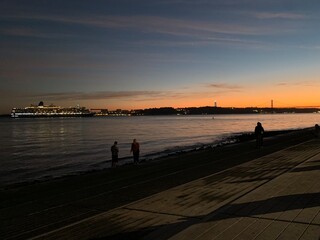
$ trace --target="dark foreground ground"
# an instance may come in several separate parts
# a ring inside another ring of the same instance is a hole
[[[311,139],[313,138],[312,129],[297,130],[299,131],[269,133],[269,137],[265,139],[264,147],[260,149],[255,149],[255,142],[248,138],[243,139],[238,143],[215,148],[196,151],[165,158],[157,161],[143,163],[139,165],[131,165],[75,176],[21,186],[12,186],[0,191],[0,235],[4,239],[24,239],[42,234],[81,220],[110,210],[180,185],[230,168]]]

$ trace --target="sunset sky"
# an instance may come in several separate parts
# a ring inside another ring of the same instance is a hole
[[[88,108],[131,109],[172,106],[170,107],[212,106],[216,100],[219,107],[243,107],[247,106],[268,107],[272,98],[276,107],[291,107],[320,106],[320,1],[316,0],[139,0],[20,0],[0,0],[0,114],[9,113],[12,107],[23,107],[43,101],[47,104],[53,104],[67,107],[79,104]]]

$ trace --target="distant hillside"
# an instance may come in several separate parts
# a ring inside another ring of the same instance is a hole
[[[208,106],[204,107],[200,107],[178,108],[167,107],[161,108],[155,108],[136,110],[132,111],[132,115],[193,115],[216,114],[261,114],[282,113],[311,113],[320,112],[320,108],[252,108],[254,107],[246,108],[238,108],[226,107],[228,108],[220,107],[211,107]]]

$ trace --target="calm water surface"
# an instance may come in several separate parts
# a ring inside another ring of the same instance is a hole
[[[54,177],[110,167],[110,161],[111,157],[110,148],[114,141],[118,141],[120,150],[119,157],[124,160],[121,162],[131,161],[130,148],[131,143],[134,137],[140,142],[142,158],[151,159],[158,156],[162,156],[173,152],[190,149],[204,145],[215,144],[231,135],[253,131],[257,121],[261,121],[266,131],[271,130],[295,129],[311,127],[320,122],[320,114],[272,114],[268,115],[217,115],[213,117],[209,115],[197,116],[169,116],[119,117],[68,118],[36,119],[0,119],[0,144],[1,148],[0,159],[0,185],[4,185],[14,183]]]

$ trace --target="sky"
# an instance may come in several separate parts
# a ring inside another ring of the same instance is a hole
[[[0,114],[10,113],[12,107],[23,107],[40,102],[67,107],[79,105],[89,108],[126,109],[134,109],[160,107],[188,107],[213,106],[215,101],[220,107],[270,107],[272,99],[275,107],[320,107],[320,1],[316,0],[135,0],[0,0]]]

